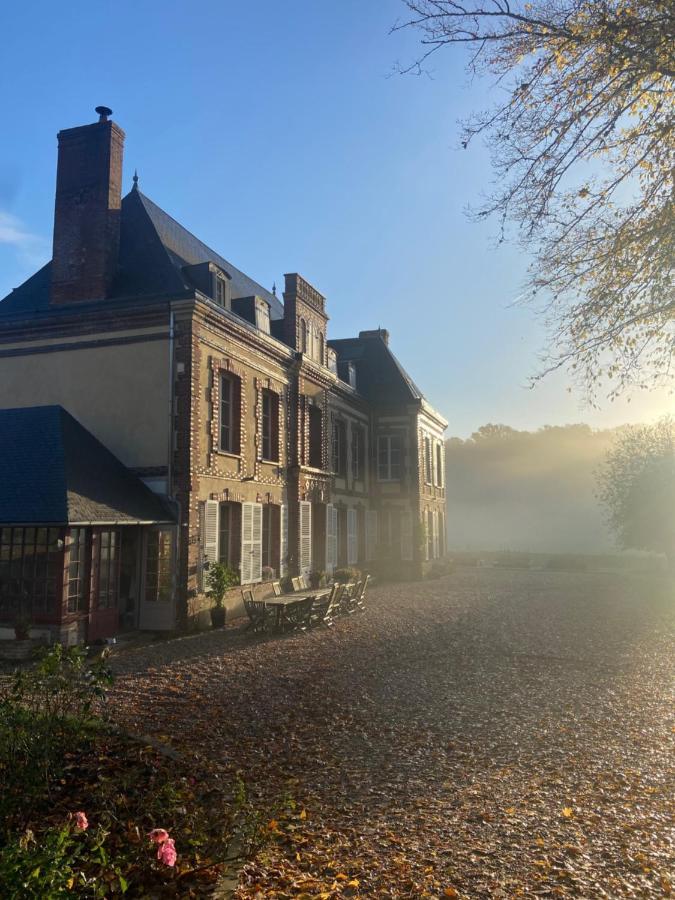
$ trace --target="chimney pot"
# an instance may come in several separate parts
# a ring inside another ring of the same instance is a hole
[[[99,114],[99,122],[104,122],[108,121],[108,117],[112,115],[113,110],[105,106],[97,106],[94,111]]]

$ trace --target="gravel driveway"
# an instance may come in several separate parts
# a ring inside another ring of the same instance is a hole
[[[674,779],[675,709],[673,691],[675,602],[672,583],[641,576],[461,568],[444,580],[374,588],[366,613],[338,621],[334,628],[269,640],[219,631],[126,650],[113,658],[118,677],[111,701],[115,716],[127,727],[157,736],[227,777],[240,770],[254,801],[264,810],[280,796],[294,801],[268,825],[273,840],[241,873],[239,897],[512,897],[517,896],[660,897],[675,893]]]

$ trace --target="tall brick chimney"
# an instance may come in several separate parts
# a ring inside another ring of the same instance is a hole
[[[113,112],[106,107],[96,107],[100,120],[93,124],[62,130],[58,135],[58,157],[53,245],[51,304],[61,304],[100,300],[109,295],[118,260],[120,235],[121,189],[124,131],[108,118]]]

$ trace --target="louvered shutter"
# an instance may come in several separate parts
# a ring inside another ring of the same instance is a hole
[[[288,570],[287,555],[288,557],[288,508],[286,504],[282,504],[280,508],[280,570],[279,574],[281,578],[286,575]]]
[[[337,508],[331,504],[326,505],[326,569],[331,574],[337,565]]]
[[[240,568],[242,585],[260,581],[262,574],[262,505],[255,503],[242,503],[241,539],[241,561]]]
[[[262,543],[263,521],[263,505],[255,502],[252,506],[252,529],[251,552],[251,582],[259,582],[262,580]]]
[[[378,514],[376,510],[368,510],[366,513],[366,560],[370,561],[375,559],[378,536]]]
[[[204,504],[203,557],[211,564],[218,562],[219,540],[219,501],[206,500]]]
[[[401,528],[400,532],[401,548],[401,559],[408,561],[413,559],[413,542],[412,515],[409,510],[403,510],[401,516]]]
[[[300,574],[309,574],[312,566],[311,516],[312,512],[312,507],[310,502],[304,501],[299,502],[300,520]]]
[[[347,561],[349,565],[353,565],[357,563],[358,559],[358,546],[357,523],[357,511],[351,508],[347,510]]]

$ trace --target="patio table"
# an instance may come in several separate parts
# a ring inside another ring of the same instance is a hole
[[[275,611],[275,629],[280,631],[284,621],[288,624],[293,624],[286,614],[287,609],[308,598],[321,598],[331,593],[329,588],[319,588],[306,590],[283,595],[270,597],[265,600],[265,606]]]

